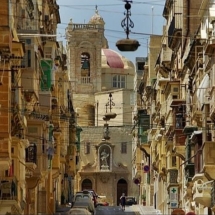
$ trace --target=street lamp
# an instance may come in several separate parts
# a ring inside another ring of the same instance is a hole
[[[112,113],[111,110],[112,110],[112,106],[115,106],[115,103],[113,102],[112,93],[109,93],[109,97],[108,101],[105,106],[106,106],[106,112],[103,118],[104,122],[105,120],[106,122],[104,125],[104,136],[103,134],[104,140],[108,140],[110,139],[109,134],[109,126],[107,122],[108,121],[111,119],[114,119],[117,115],[116,113]],[[110,112],[108,114],[108,105],[109,107]]]
[[[130,9],[131,9],[131,5],[132,1],[127,0],[123,0],[126,2],[125,5],[126,13],[123,14],[127,16],[122,20],[121,24],[122,28],[124,28],[125,31],[127,36],[126,39],[122,39],[118,41],[117,41],[116,45],[119,50],[122,51],[136,51],[140,45],[138,41],[133,39],[129,39],[129,34],[130,30],[129,27],[132,28],[134,27],[134,24],[130,18],[131,14]]]

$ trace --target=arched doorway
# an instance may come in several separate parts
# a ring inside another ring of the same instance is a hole
[[[84,179],[82,183],[82,190],[87,189],[92,189],[92,183],[90,179]]]
[[[128,188],[126,180],[122,179],[120,179],[117,184],[117,205],[119,205],[120,201],[121,200],[119,200],[121,195],[123,194],[121,193],[125,193],[126,197],[127,195],[127,190]]]

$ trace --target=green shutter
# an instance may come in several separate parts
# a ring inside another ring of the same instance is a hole
[[[41,60],[41,67],[43,72],[42,77],[41,84],[40,84],[42,92],[43,91],[49,91],[51,87],[51,81],[52,71],[53,61],[51,60]]]

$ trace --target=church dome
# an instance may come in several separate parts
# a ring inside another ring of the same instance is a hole
[[[88,24],[100,24],[104,25],[105,23],[103,19],[99,14],[97,9],[97,5],[96,7],[95,14],[92,16]]]
[[[129,60],[121,55],[117,52],[113,50],[109,49],[102,49],[101,53],[102,59],[102,68],[112,68],[129,69],[134,69],[134,64]]]

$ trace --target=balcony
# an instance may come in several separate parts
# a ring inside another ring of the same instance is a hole
[[[201,179],[199,179],[194,182],[194,183],[192,191],[193,191],[193,199],[195,202],[200,204],[206,207],[210,207],[211,205],[211,184],[210,180],[208,183],[207,181],[205,182]]]
[[[178,169],[172,168],[170,169],[168,169],[167,174],[167,187],[178,185],[178,180],[177,182],[178,176]]]
[[[59,156],[56,154],[54,154],[52,161],[52,168],[55,169],[59,169],[60,167],[60,156]]]
[[[2,54],[2,56],[3,58],[5,54],[5,57],[9,55],[10,53],[11,55],[12,47],[12,33],[10,29],[5,24],[3,27],[1,23],[0,25],[1,29],[0,33],[1,31],[0,42],[0,50]],[[8,11],[8,9],[5,9],[5,11]],[[0,9],[4,10],[3,8]]]
[[[213,212],[214,210],[215,212],[215,181],[213,181],[211,185],[212,189],[211,190],[211,206],[210,206]]]
[[[1,180],[0,188],[1,192],[0,199],[3,200],[17,200],[18,193],[17,195],[18,182],[16,178],[17,177],[2,177],[0,178]]]
[[[90,82],[90,77],[86,77],[88,76],[84,77],[81,77],[81,83],[84,84],[89,84]]]
[[[193,177],[195,174],[195,167],[193,163],[186,163],[185,168],[185,174],[186,182],[191,182]]]
[[[193,113],[192,120],[195,120],[199,126],[201,126],[202,120],[202,111],[195,109],[197,110],[193,110]]]
[[[160,63],[161,65],[165,65],[165,67],[171,66],[170,65],[172,54],[172,50],[165,45],[167,44],[163,44],[162,47],[160,55]]]
[[[17,177],[0,177],[0,197],[1,203],[0,212],[1,214],[5,214],[5,211],[11,211],[13,207],[18,213],[18,214],[22,214],[22,209],[23,211],[24,207],[25,204],[23,200],[20,202],[18,191],[20,190],[18,186],[18,182],[16,178]]]
[[[1,140],[0,141],[0,162],[1,170],[8,170],[10,166],[11,160],[11,141],[8,139],[3,139]]]
[[[47,116],[48,119],[48,114],[51,108],[51,98],[52,100],[51,92],[49,91],[40,91],[39,94],[39,100],[40,108],[42,115],[46,116],[45,115]]]
[[[27,102],[31,102],[33,98],[37,98],[35,99],[38,100],[39,87],[38,83],[39,82],[34,80],[39,80],[35,73],[34,74],[34,70],[30,68],[25,68],[27,69],[22,69],[21,80],[22,85],[25,98],[25,99]]]
[[[173,149],[175,153],[175,155],[179,157],[183,160],[185,160],[185,144],[186,138],[183,134],[183,130],[182,129],[178,130],[180,129],[176,129],[174,130],[173,141]]]
[[[143,143],[145,144],[140,144],[139,146],[140,150],[144,151],[145,153],[150,154],[150,144],[148,143]]]
[[[206,141],[205,143],[204,141],[202,152],[203,171],[205,174],[209,176],[209,178],[215,179],[215,164],[215,142],[211,141]]]
[[[37,156],[37,146],[35,144],[31,144],[26,150],[26,160],[24,161],[34,163],[36,164]]]
[[[39,33],[38,20],[39,19],[31,19],[27,17],[21,17],[20,16],[19,21],[17,24],[17,28],[18,28],[17,32],[20,33]]]
[[[183,18],[181,13],[175,13],[170,24],[168,31],[168,47],[172,49],[174,49],[175,46],[176,48],[177,40],[178,42],[181,38],[182,32],[182,25],[183,21],[182,18]]]
[[[210,117],[214,122],[215,120],[215,105],[212,103],[210,107]],[[214,93],[213,96],[214,98]]]

